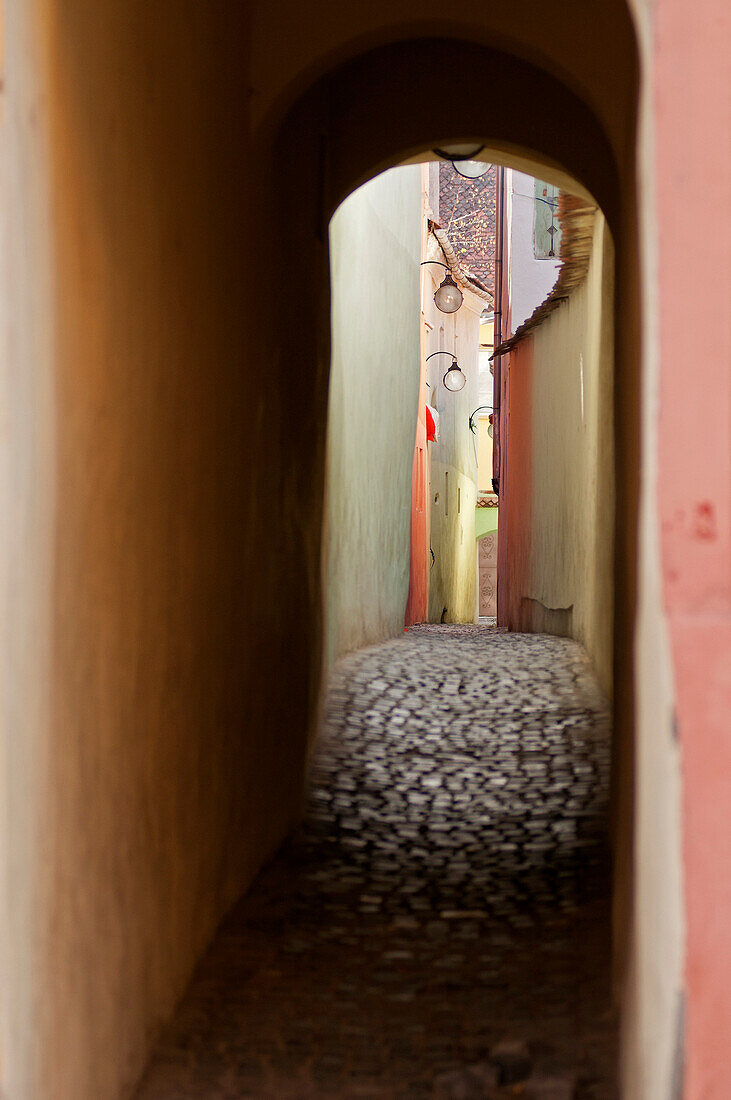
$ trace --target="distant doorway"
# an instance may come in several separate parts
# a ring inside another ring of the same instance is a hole
[[[479,617],[495,617],[497,613],[497,530],[488,533],[478,541],[479,608]]]

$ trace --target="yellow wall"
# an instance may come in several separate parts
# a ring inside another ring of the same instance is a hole
[[[428,401],[437,408],[440,418],[438,442],[429,444],[431,504],[430,519],[430,544],[435,558],[430,570],[429,603],[429,621],[474,622],[476,601],[476,553],[474,519],[476,496],[477,458],[476,438],[469,429],[469,418],[478,403],[478,361],[479,317],[484,303],[466,292],[461,308],[451,316],[441,313],[434,304],[433,293],[444,277],[443,269],[430,265],[423,300],[424,319],[430,326],[426,342],[426,356],[439,349],[455,354],[467,380],[464,389],[455,393],[447,391],[441,381],[451,362],[448,355],[438,355],[427,363]]]
[[[477,425],[478,457],[478,491],[492,493],[493,461],[493,439],[489,432],[490,425],[488,416],[480,416]]]
[[[430,573],[429,606],[429,622],[473,622],[475,614],[476,584],[475,561],[476,550],[474,524],[476,492],[474,478],[453,465],[431,460],[431,545],[435,558]],[[445,504],[448,493],[448,512]]]

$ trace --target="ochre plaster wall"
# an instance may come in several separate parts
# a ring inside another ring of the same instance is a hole
[[[130,5],[94,0],[6,4],[3,110],[2,385],[2,802],[11,825],[3,828],[1,1093],[10,1100],[108,1100],[129,1094],[157,1030],[169,1014],[221,917],[299,816],[308,674],[300,656],[287,663],[287,581],[278,551],[282,494],[274,379],[262,378],[249,316],[250,252],[243,213],[250,207],[252,169],[243,103],[247,92],[247,32],[240,19],[192,2]],[[281,691],[285,666],[291,691]]]
[[[332,360],[329,395],[327,451],[327,520],[325,554],[326,652],[329,661],[350,650],[402,633],[409,581],[412,468],[420,382],[419,269],[421,242],[421,169],[417,165],[389,170],[356,191],[337,209],[330,226],[332,298]]]
[[[31,1084],[34,1068],[43,1057],[44,1036],[39,1033],[38,1002],[48,991],[48,973],[42,970],[41,942],[48,925],[48,908],[53,901],[46,872],[50,839],[46,816],[53,689],[53,658],[51,641],[53,622],[55,478],[54,455],[57,420],[54,389],[53,265],[48,142],[45,127],[32,124],[49,92],[44,65],[46,42],[43,25],[34,22],[32,5],[5,5],[3,13],[3,65],[1,189],[0,311],[0,569],[0,806],[0,1092],[4,1100],[42,1096]]]
[[[613,378],[614,356],[613,326],[614,248],[602,214],[595,218],[592,257],[586,280],[547,320],[511,352],[507,369],[503,368],[505,434],[501,495],[499,574],[499,622],[513,629],[570,634],[585,645],[606,693],[611,694],[612,681],[614,505]]]

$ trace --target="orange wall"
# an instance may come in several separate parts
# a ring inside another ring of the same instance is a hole
[[[417,419],[412,478],[411,533],[409,592],[405,615],[405,626],[427,620],[429,585],[429,536],[428,532],[429,462],[426,426],[425,407],[427,398],[422,354],[422,363],[419,410]]]
[[[422,267],[420,273],[421,312],[420,325],[420,372],[419,397],[412,477],[411,536],[409,591],[405,615],[405,627],[428,619],[429,574],[429,483],[430,467],[426,427],[426,405],[428,398],[426,383],[426,340],[423,305],[424,295],[428,290],[428,268]],[[429,184],[429,167],[425,163],[421,168],[421,259],[425,260],[429,229],[426,216]]]

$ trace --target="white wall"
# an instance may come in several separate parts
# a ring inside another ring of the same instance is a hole
[[[534,236],[535,186],[533,177],[511,169],[505,169],[505,198],[506,220],[508,228],[505,241],[506,275],[510,306],[507,326],[503,324],[503,339],[513,334],[545,299],[555,284],[560,266],[558,259],[536,259],[534,252]]]

